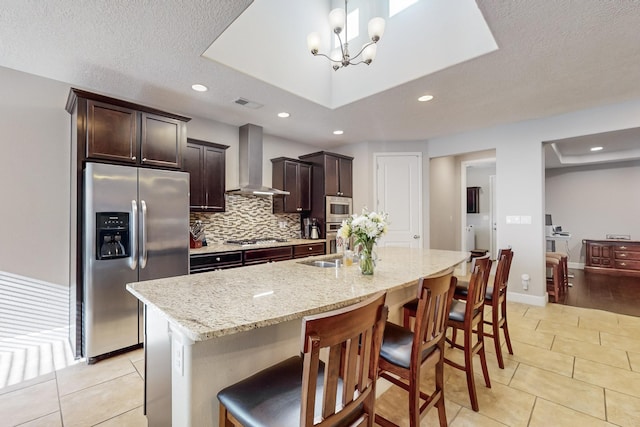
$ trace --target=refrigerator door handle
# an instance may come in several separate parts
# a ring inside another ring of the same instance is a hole
[[[140,203],[141,207],[141,222],[140,226],[141,232],[141,245],[140,268],[143,269],[146,267],[147,261],[147,211],[146,202],[142,199]]]
[[[132,200],[131,203],[131,229],[130,233],[131,239],[131,250],[129,266],[131,270],[137,270],[138,254],[138,238],[137,233],[138,213],[137,204],[136,200]]]

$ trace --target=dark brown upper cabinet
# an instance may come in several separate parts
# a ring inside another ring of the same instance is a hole
[[[141,162],[143,164],[161,167],[176,168],[181,167],[183,142],[186,138],[186,127],[182,121],[148,113],[141,113],[141,148],[140,150]]]
[[[277,195],[273,196],[273,207],[274,213],[299,213],[311,210],[311,179],[312,165],[295,159],[281,157],[279,158],[271,159],[272,165],[272,187],[290,192],[290,195]]]
[[[221,212],[225,210],[225,151],[230,146],[188,138],[183,158],[183,170],[190,173],[190,210],[195,211]]]
[[[182,168],[182,158],[186,140],[186,123],[191,119],[181,116],[125,101],[71,88],[66,108],[72,115],[72,123],[75,133],[73,140],[76,147],[79,163],[90,158],[111,163],[149,166],[158,168],[177,169]]]
[[[89,158],[103,159],[135,164],[137,162],[138,140],[137,112],[131,109],[91,100],[87,100],[87,148],[86,153]]]
[[[352,177],[352,165],[353,157],[321,151],[319,152],[305,155],[298,157],[302,160],[313,164],[314,197],[318,196],[316,189],[323,194],[319,196],[333,196],[352,197],[353,193],[352,188],[353,184]]]

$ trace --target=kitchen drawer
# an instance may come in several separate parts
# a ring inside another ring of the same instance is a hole
[[[615,264],[615,268],[619,269],[630,270],[636,270],[640,271],[640,260],[622,260],[616,259]]]
[[[292,259],[293,255],[292,246],[288,246],[284,247],[280,247],[256,249],[252,249],[244,251],[244,265],[248,265]]]
[[[325,255],[325,248],[326,244],[323,242],[319,242],[317,243],[313,243],[302,245],[298,245],[293,247],[293,258],[299,258],[316,255]]]
[[[631,252],[635,252],[640,253],[640,244],[619,244],[614,246],[614,250],[616,251]]]
[[[616,250],[615,253],[615,259],[618,260],[640,260],[640,251],[638,252],[626,251],[620,251]]]
[[[242,266],[243,257],[242,256],[242,251],[236,251],[232,252],[215,253],[190,255],[190,273],[197,273],[215,270],[225,268],[237,267]]]

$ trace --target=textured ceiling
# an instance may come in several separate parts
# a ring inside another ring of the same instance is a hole
[[[250,4],[251,0],[186,1],[161,1],[94,0],[72,1],[3,0],[0,9],[0,66],[60,80],[74,86],[115,96],[185,115],[203,117],[234,125],[253,123],[263,126],[265,133],[329,148],[339,145],[364,141],[420,140],[494,125],[547,116],[640,98],[640,7],[636,1],[626,0],[535,1],[527,0],[477,0],[478,5],[498,45],[498,50],[389,89],[336,109],[330,109],[200,56],[210,45]],[[265,106],[254,110],[239,106],[232,101],[241,96]],[[289,59],[282,67],[295,67],[300,55],[309,55],[292,51]],[[194,93],[189,87],[196,82],[211,87],[207,93]],[[415,97],[427,92],[436,97],[430,103],[417,103]],[[274,49],[267,39],[266,44],[247,51],[239,50],[237,55],[251,55],[255,49]],[[284,27],[296,17],[284,15],[264,17],[281,20]],[[277,118],[276,113],[284,110],[293,114],[287,121]],[[344,135],[337,137],[330,133],[335,128],[344,128]],[[382,60],[384,50],[381,44],[377,60]],[[407,45],[405,49],[411,54],[417,46]],[[327,66],[317,58],[319,68]]]

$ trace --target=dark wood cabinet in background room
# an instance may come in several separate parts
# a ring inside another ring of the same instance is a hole
[[[335,196],[352,197],[352,165],[353,157],[323,151],[300,156],[298,157],[304,161],[309,162],[314,164],[313,175],[313,180],[320,179],[323,196]],[[317,186],[314,181],[314,194]]]
[[[272,187],[290,192],[290,195],[277,195],[273,196],[273,209],[274,213],[298,213],[311,210],[311,179],[312,165],[295,159],[282,157],[271,159],[272,165]]]
[[[188,138],[183,160],[184,164],[183,170],[190,173],[190,210],[195,211],[202,211],[221,212],[225,210],[225,151],[229,146]]]
[[[585,271],[611,274],[616,275],[621,275],[640,276],[640,242],[628,240],[583,240],[585,247]]]
[[[78,160],[93,159],[119,164],[142,165],[161,168],[174,169],[181,169],[183,151],[186,141],[186,123],[191,119],[117,99],[78,90],[72,88],[66,109],[77,118],[78,138]]]

